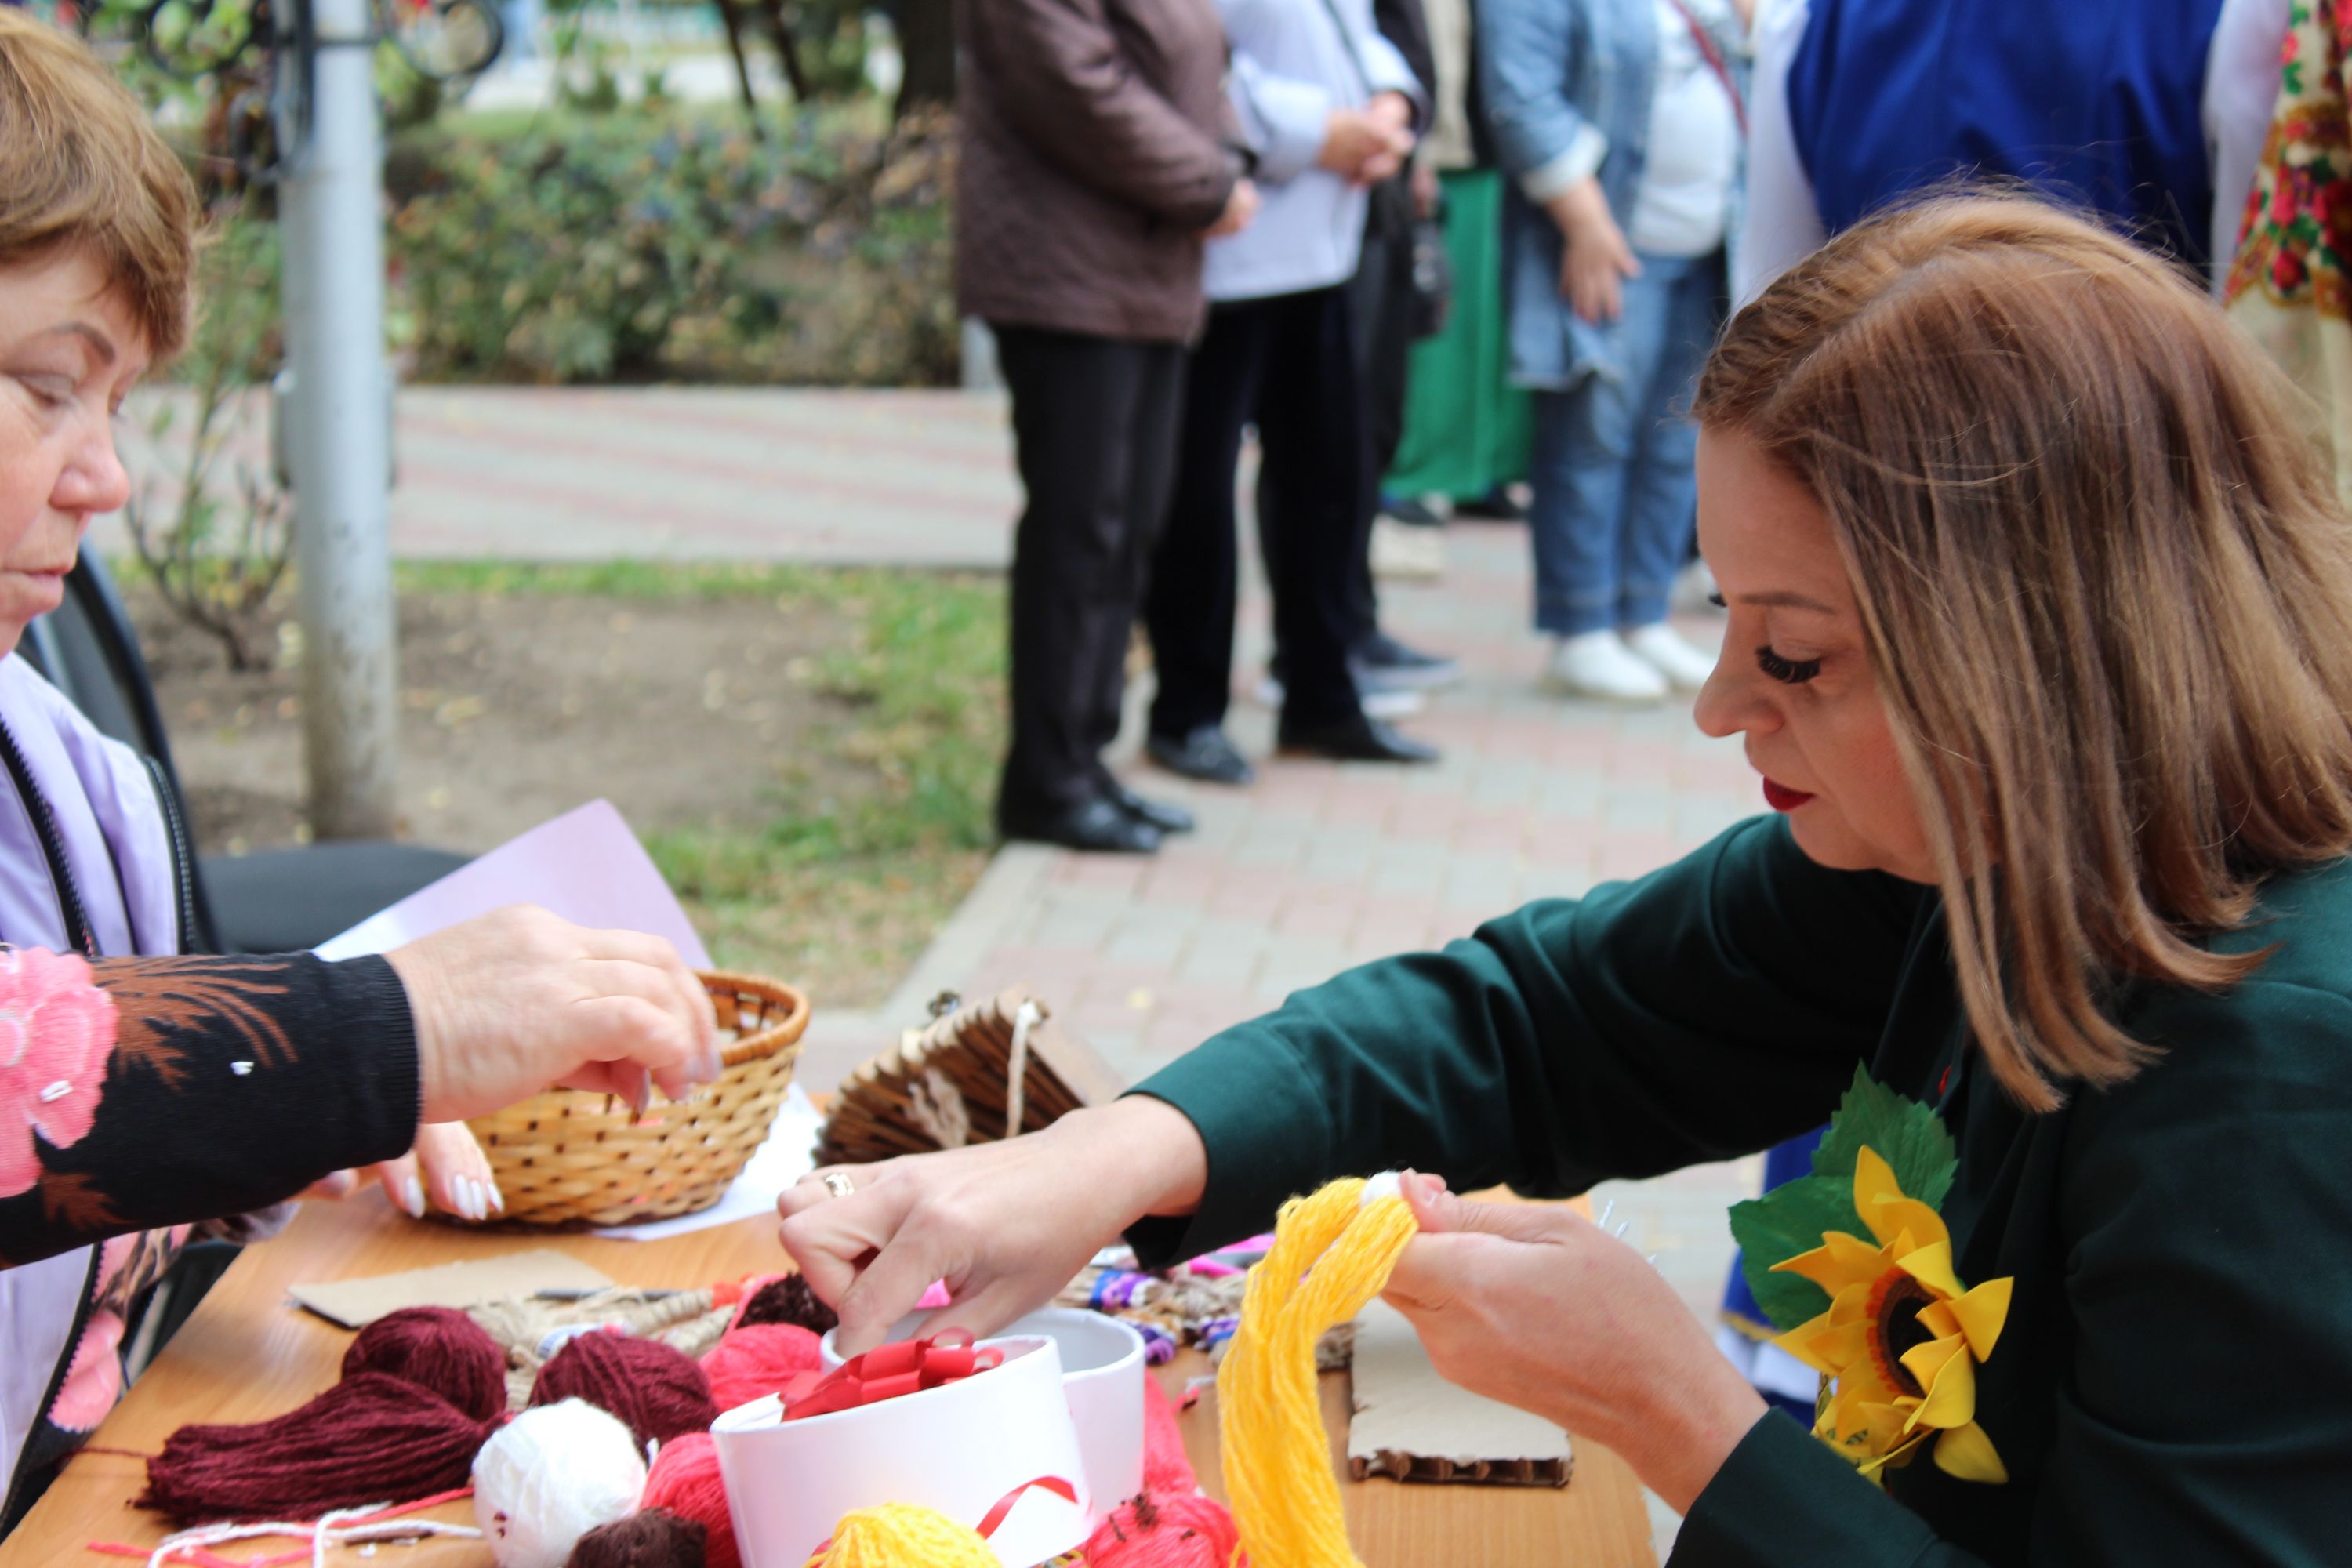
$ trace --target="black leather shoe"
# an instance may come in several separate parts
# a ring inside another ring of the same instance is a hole
[[[1279,727],[1278,746],[1285,752],[1301,752],[1335,760],[1419,763],[1433,763],[1441,757],[1437,749],[1409,738],[1389,724],[1360,713],[1347,719],[1318,725],[1296,726],[1286,717]]]
[[[1049,843],[1081,851],[1150,855],[1160,848],[1164,835],[1158,828],[1129,815],[1110,799],[1098,796],[1056,812],[1033,817],[1022,813],[1002,816],[999,826],[1005,838]]]
[[[1255,776],[1253,768],[1217,725],[1202,725],[1178,740],[1154,733],[1148,738],[1147,753],[1153,762],[1177,774],[1203,782],[1236,786],[1250,784]]]
[[[1462,672],[1458,660],[1447,656],[1428,653],[1402,643],[1376,629],[1349,652],[1349,666],[1360,690],[1376,689],[1425,690],[1452,684],[1460,679]]]
[[[1173,804],[1141,796],[1113,778],[1105,781],[1105,796],[1129,816],[1157,829],[1165,836],[1193,832],[1197,825],[1192,814]]]

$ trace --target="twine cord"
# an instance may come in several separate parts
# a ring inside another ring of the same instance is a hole
[[[1022,1002],[1015,1016],[1010,1049],[1007,1108],[1004,1137],[1009,1140],[1023,1133],[1025,1108],[1025,1083],[1031,1031],[1042,1019],[1042,1010],[1034,1000]]]

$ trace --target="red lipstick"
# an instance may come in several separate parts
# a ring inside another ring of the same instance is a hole
[[[1766,776],[1762,781],[1764,795],[1769,805],[1775,811],[1785,813],[1792,812],[1815,797],[1811,794],[1792,790]]]

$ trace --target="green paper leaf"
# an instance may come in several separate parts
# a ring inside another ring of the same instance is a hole
[[[1741,1250],[1742,1276],[1768,1320],[1779,1330],[1790,1330],[1827,1310],[1830,1298],[1818,1285],[1797,1275],[1771,1272],[1773,1265],[1821,1247],[1825,1232],[1835,1230],[1867,1237],[1852,1203],[1851,1179],[1815,1174],[1796,1179],[1758,1198],[1738,1203],[1730,1209],[1730,1228]]]
[[[1851,1184],[1859,1150],[1867,1145],[1888,1163],[1904,1194],[1939,1210],[1957,1172],[1957,1151],[1952,1138],[1932,1109],[1874,1082],[1858,1067],[1853,1082],[1811,1161],[1816,1176],[1835,1178],[1845,1185],[1851,1211]],[[1867,1230],[1856,1226],[1855,1234],[1867,1237]]]

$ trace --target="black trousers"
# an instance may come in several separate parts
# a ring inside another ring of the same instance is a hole
[[[1223,719],[1230,696],[1237,582],[1236,472],[1244,428],[1255,422],[1261,442],[1258,517],[1286,687],[1285,720],[1301,725],[1322,725],[1352,717],[1360,707],[1345,658],[1354,632],[1349,578],[1364,550],[1370,513],[1364,495],[1364,403],[1356,375],[1346,289],[1337,287],[1215,306],[1189,372],[1173,501],[1152,564],[1145,610],[1160,683],[1150,720],[1153,732],[1173,738]]]
[[[1376,203],[1367,221],[1359,269],[1349,284],[1358,374],[1364,394],[1367,414],[1364,547],[1354,558],[1349,586],[1353,644],[1378,632],[1377,595],[1369,555],[1371,513],[1376,513],[1384,480],[1402,440],[1414,310],[1412,234],[1387,232]]]
[[[998,802],[999,819],[1033,817],[1079,804],[1096,794],[1105,774],[1099,755],[1119,729],[1126,652],[1151,552],[1166,511],[1186,373],[1186,353],[1179,344],[1138,342],[1025,328],[997,328],[1000,364],[1011,393],[1018,465],[1028,499],[1016,532],[1011,585],[1012,737]]]

